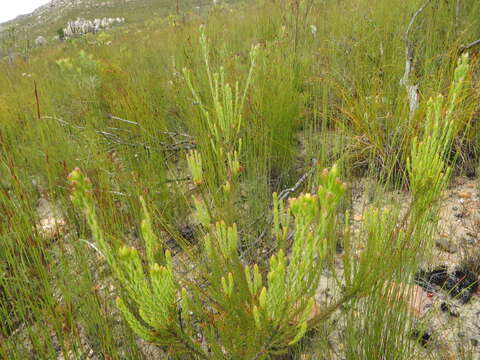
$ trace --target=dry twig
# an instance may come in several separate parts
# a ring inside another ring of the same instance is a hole
[[[400,81],[400,85],[406,87],[408,98],[409,103],[410,115],[412,116],[418,107],[419,102],[418,84],[410,85],[408,84],[410,77],[411,72],[413,71],[414,65],[414,56],[415,44],[411,37],[411,33],[415,22],[418,17],[428,6],[433,0],[426,0],[423,4],[413,15],[409,22],[405,35],[406,48],[405,49],[406,58],[404,75]]]
[[[476,46],[480,45],[480,39],[477,40],[472,42],[466,45],[462,45],[460,49],[460,53],[462,53]]]
[[[116,133],[99,130],[93,130],[98,134],[102,136],[109,146],[119,145],[140,148],[147,150],[154,150],[175,152],[185,150],[190,150],[196,148],[196,144],[194,140],[190,135],[174,132],[164,131],[166,132],[160,132],[169,136],[173,143],[161,142],[158,143],[162,146],[158,148],[150,146],[145,143],[132,142],[133,139],[138,137],[141,135],[135,135],[130,131],[125,129],[110,127],[107,129],[119,132],[124,132],[132,135],[126,140]],[[82,131],[87,129],[86,127],[73,124],[64,120],[63,119],[51,116],[42,116],[41,119],[48,119],[57,121],[60,125]],[[141,128],[141,127],[138,123],[110,115],[109,118],[137,126]],[[177,137],[182,137],[182,140],[177,140]]]

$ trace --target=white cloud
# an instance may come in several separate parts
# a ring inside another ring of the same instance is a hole
[[[0,23],[13,19],[17,16],[21,14],[26,14],[31,12],[36,9],[36,8],[49,2],[49,0],[0,0]]]

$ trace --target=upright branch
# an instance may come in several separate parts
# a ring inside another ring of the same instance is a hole
[[[423,4],[413,15],[408,25],[407,29],[405,33],[405,41],[406,45],[405,52],[406,56],[405,71],[403,76],[399,84],[403,86],[407,85],[410,75],[413,70],[414,52],[415,43],[411,37],[411,33],[415,22],[418,17],[427,7],[433,0],[426,0]]]
[[[423,4],[413,15],[409,22],[405,35],[405,41],[406,45],[405,52],[406,58],[404,75],[400,81],[400,85],[406,87],[408,97],[410,112],[410,116],[414,113],[418,107],[419,103],[418,86],[417,84],[411,85],[409,83],[410,75],[413,70],[414,66],[414,54],[415,44],[411,36],[412,29],[415,22],[418,17],[429,5],[433,0],[426,0]]]
[[[34,79],[34,92],[36,104],[37,119],[39,120],[41,119],[40,104],[38,92],[37,83]]]

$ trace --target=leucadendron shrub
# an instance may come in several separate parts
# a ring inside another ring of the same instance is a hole
[[[222,221],[210,224],[207,232],[200,242],[200,256],[196,256],[195,264],[199,267],[198,278],[188,280],[175,270],[171,253],[154,234],[150,217],[143,199],[143,220],[140,228],[145,244],[145,251],[141,253],[133,247],[125,246],[116,249],[108,243],[98,223],[92,193],[92,184],[80,169],[75,169],[69,177],[73,189],[72,196],[73,202],[82,209],[100,251],[104,256],[122,290],[122,294],[117,300],[118,306],[130,326],[141,338],[167,348],[176,356],[186,355],[200,359],[264,359],[281,352],[300,341],[309,328],[324,320],[340,306],[354,296],[355,290],[350,288],[335,302],[321,309],[314,301],[320,275],[334,243],[326,241],[332,218],[336,217],[338,205],[345,193],[346,185],[338,179],[338,171],[335,166],[330,171],[325,170],[320,177],[321,181],[317,195],[305,194],[289,200],[287,218],[282,223],[276,222],[276,234],[286,234],[289,226],[295,229],[291,244],[286,250],[280,248],[270,259],[269,268],[263,273],[257,264],[245,264],[239,252],[239,234],[235,224],[229,225]]]
[[[346,272],[367,273],[372,271],[371,264],[362,261],[371,258],[377,259],[377,268],[383,268],[384,272],[375,274],[374,285],[368,288],[368,297],[355,299],[351,302],[352,310],[347,313],[345,329],[345,358],[350,360],[365,359],[408,359],[417,358],[414,333],[422,337],[420,318],[412,322],[412,313],[417,317],[424,311],[421,301],[422,295],[413,285],[414,275],[422,263],[428,263],[434,242],[433,237],[437,229],[440,201],[442,192],[446,187],[450,178],[452,145],[458,128],[455,112],[459,105],[469,68],[469,55],[463,55],[458,62],[447,99],[440,95],[428,101],[422,134],[413,140],[410,155],[407,162],[407,169],[411,200],[406,207],[399,203],[392,209],[372,209],[364,214],[363,228],[366,242],[364,256],[345,266]]]

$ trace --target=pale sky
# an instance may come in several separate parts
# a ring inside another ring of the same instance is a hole
[[[0,23],[13,19],[17,16],[21,14],[26,14],[31,12],[36,9],[36,8],[49,2],[49,0],[0,0]]]

